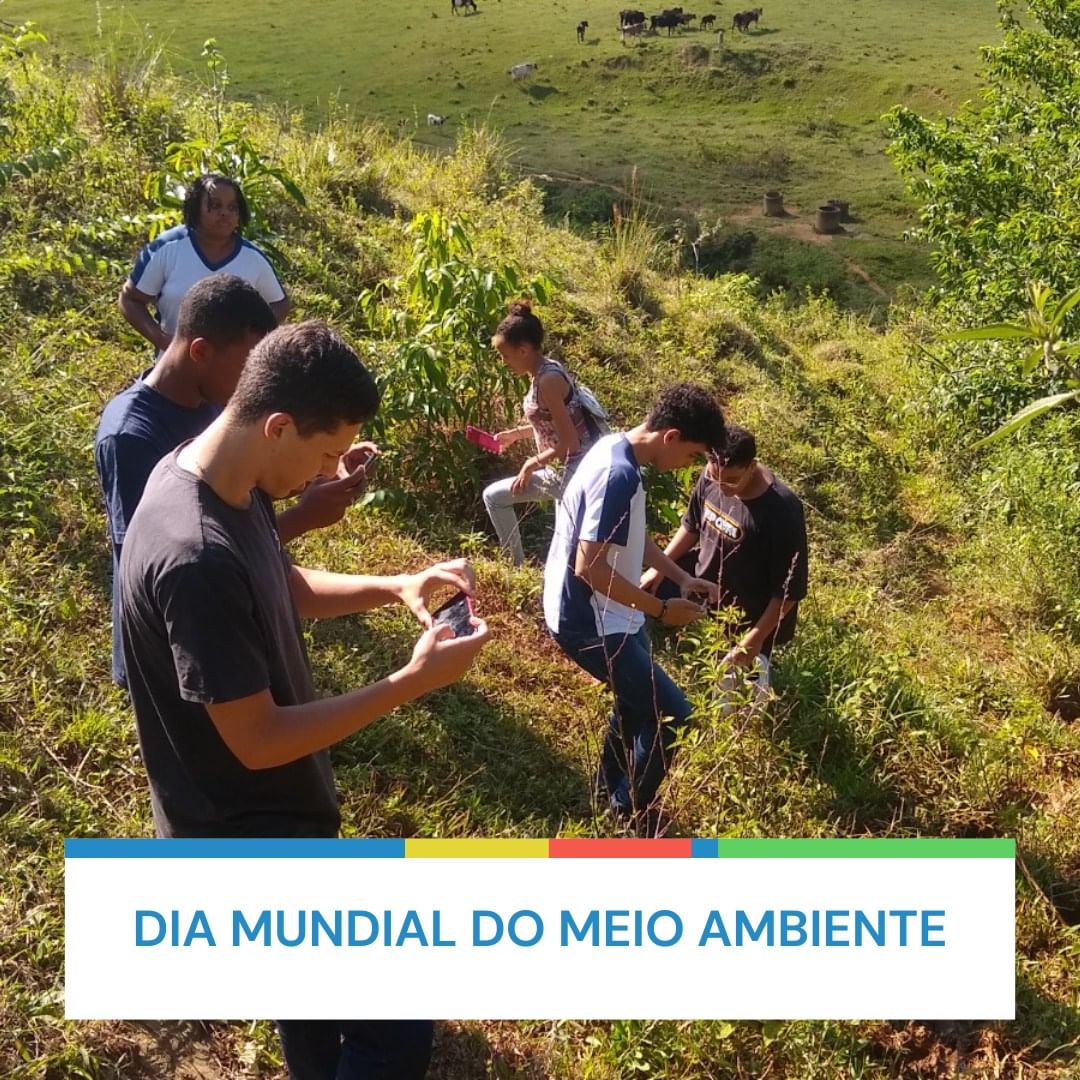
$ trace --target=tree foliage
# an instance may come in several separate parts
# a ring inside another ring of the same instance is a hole
[[[1074,0],[1028,0],[1023,14],[1008,2],[1001,5],[1002,41],[983,49],[985,86],[981,103],[968,103],[954,116],[939,120],[922,117],[901,106],[887,116],[893,141],[889,152],[920,206],[920,236],[934,247],[933,262],[941,280],[942,298],[954,313],[973,320],[1009,317],[1024,308],[1028,282],[1040,281],[1061,296],[1080,283],[1076,254],[1080,231],[1080,1]]]

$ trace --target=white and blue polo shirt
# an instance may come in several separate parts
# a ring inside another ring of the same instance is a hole
[[[175,332],[180,304],[190,287],[207,276],[219,273],[233,274],[252,284],[269,304],[285,299],[285,292],[267,257],[254,245],[238,235],[232,252],[224,261],[209,262],[198,246],[194,233],[185,224],[166,231],[144,246],[130,274],[130,283],[142,293],[154,297],[161,328],[171,335]]]
[[[645,495],[638,464],[631,445],[624,433],[615,433],[599,439],[580,462],[557,505],[555,530],[544,571],[544,610],[547,626],[553,634],[587,638],[638,633],[644,622],[644,614],[596,593],[574,574],[574,568],[579,542],[588,541],[608,544],[607,561],[619,575],[636,586],[642,573],[646,535]]]

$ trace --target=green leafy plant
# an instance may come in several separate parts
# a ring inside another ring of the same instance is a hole
[[[521,392],[518,380],[490,347],[490,337],[512,299],[525,296],[544,303],[550,295],[551,284],[543,275],[527,279],[513,260],[491,264],[475,252],[468,221],[434,210],[417,215],[406,228],[413,242],[413,257],[406,274],[361,293],[358,301],[365,324],[377,340],[372,344],[383,396],[378,419],[379,436],[397,446],[413,463],[409,469],[417,481],[422,477],[442,491],[474,497],[476,451],[462,436],[467,423],[490,428],[510,414],[510,403]]]
[[[68,162],[79,148],[80,144],[76,138],[64,136],[53,145],[9,160],[0,160],[0,190],[19,177],[28,178],[38,172],[56,168]]]
[[[224,128],[224,91],[230,82],[223,55],[212,38],[205,43],[202,55],[210,72],[210,87],[206,95],[215,123],[216,136],[212,138],[193,138],[169,144],[162,168],[147,177],[144,186],[145,196],[177,217],[182,206],[186,187],[200,175],[216,172],[234,179],[241,185],[251,213],[246,235],[258,243],[277,264],[285,264],[286,258],[276,243],[277,234],[271,223],[267,208],[274,195],[281,191],[300,206],[306,206],[306,198],[296,182],[285,169],[272,163],[243,131]],[[153,235],[175,222],[167,217],[162,219]]]
[[[1080,342],[1068,343],[1062,340],[1066,318],[1080,301],[1080,288],[1073,289],[1058,301],[1050,288],[1040,283],[1028,286],[1029,307],[1021,321],[997,323],[958,332],[949,336],[952,341],[998,341],[1027,342],[1030,346],[1019,359],[1023,377],[1033,377],[1041,366],[1048,381],[1066,385],[1066,390],[1041,397],[1027,405],[989,435],[974,444],[974,450],[989,445],[1017,431],[1048,412],[1080,398],[1080,368],[1075,361],[1080,355]]]
[[[37,29],[34,21],[7,28],[0,25],[0,61],[17,60],[22,68],[24,76],[28,75],[30,51],[34,46],[47,43],[47,37]]]

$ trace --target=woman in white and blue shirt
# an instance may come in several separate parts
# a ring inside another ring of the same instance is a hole
[[[280,324],[290,307],[288,298],[266,255],[240,235],[250,218],[250,210],[238,182],[219,174],[207,174],[193,182],[183,202],[183,224],[162,233],[143,248],[119,296],[119,308],[128,322],[161,352],[169,345],[174,331],[180,304],[188,289],[201,279],[216,273],[232,273],[251,283],[269,304]],[[156,307],[156,319],[149,311],[151,303]]]

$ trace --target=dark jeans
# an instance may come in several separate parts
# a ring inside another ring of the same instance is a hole
[[[426,1073],[431,1053],[434,1024],[430,1021],[376,1021],[289,1020],[276,1022],[291,1080],[422,1080]]]
[[[597,779],[598,787],[608,796],[612,810],[623,815],[634,815],[648,810],[669,767],[677,733],[689,720],[691,709],[685,695],[653,660],[650,640],[644,627],[634,635],[581,638],[553,635],[561,650],[589,674],[605,682],[614,692],[615,700],[603,746]]]

